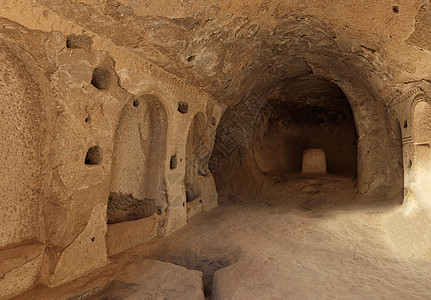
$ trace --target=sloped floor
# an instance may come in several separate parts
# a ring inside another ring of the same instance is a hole
[[[353,202],[346,198],[353,196],[349,189],[337,194],[336,190],[349,183],[338,182],[332,186],[299,181],[291,187],[291,191],[297,191],[295,196],[291,193],[289,197],[250,197],[246,199],[237,196],[208,213],[203,213],[193,218],[187,226],[165,238],[157,238],[115,256],[112,264],[72,283],[55,289],[39,287],[23,295],[17,299],[179,299],[179,295],[184,295],[183,299],[203,299],[203,293],[195,273],[188,274],[184,268],[174,269],[158,277],[160,281],[178,285],[176,294],[160,293],[145,294],[143,279],[150,271],[157,275],[156,268],[149,268],[148,258],[203,271],[206,299],[431,299],[431,258],[428,240],[429,225],[423,223],[424,219],[416,223],[418,217],[414,209],[388,202]],[[120,276],[115,273],[122,268],[129,270]],[[162,289],[161,285],[153,284],[150,289]],[[411,231],[418,224],[423,228]]]

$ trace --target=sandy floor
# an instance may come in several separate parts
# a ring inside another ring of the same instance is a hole
[[[385,203],[352,202],[347,200],[354,193],[348,188],[349,182],[329,184],[312,184],[300,181],[290,186],[291,192],[296,190],[296,197],[262,197],[242,199],[239,195],[211,211],[194,217],[186,227],[165,238],[158,238],[116,256],[113,265],[119,268],[136,264],[147,257],[203,271],[205,290],[208,299],[399,299],[431,299],[431,258],[428,251],[407,251],[410,247],[405,233],[400,234],[407,245],[400,247],[397,231],[407,227],[406,218],[399,218],[405,208],[395,203]],[[88,289],[91,278],[104,277],[108,281],[104,271],[100,270],[76,282],[54,290],[39,288],[25,295],[57,295],[59,299],[73,288]],[[335,194],[344,184],[343,201],[336,201]],[[124,281],[132,284],[134,280],[132,271]],[[115,299],[108,294],[105,299]],[[138,269],[134,272],[146,272]]]

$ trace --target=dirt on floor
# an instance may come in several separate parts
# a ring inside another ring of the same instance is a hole
[[[145,268],[147,259],[162,261],[201,271],[206,299],[428,299],[431,295],[431,267],[430,254],[426,245],[421,249],[415,241],[406,239],[405,249],[400,246],[401,234],[397,236],[393,231],[401,225],[406,231],[413,221],[409,221],[406,206],[391,202],[353,201],[355,197],[353,182],[327,179],[290,179],[289,184],[285,182],[286,193],[290,192],[290,196],[260,196],[253,198],[233,197],[208,213],[204,212],[191,219],[188,225],[167,237],[157,238],[114,256],[110,265],[77,280],[66,286],[50,289],[41,286],[26,293],[17,299],[69,299],[74,290],[84,292],[98,285],[106,287],[95,294],[81,299],[130,299],[145,287],[136,283],[150,270]],[[114,289],[123,291],[120,298],[109,292]],[[126,275],[119,275],[123,269],[129,270]],[[410,215],[416,209],[409,207]],[[427,240],[427,235],[423,235],[423,242]]]

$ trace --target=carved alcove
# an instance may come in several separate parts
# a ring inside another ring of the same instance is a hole
[[[166,148],[167,118],[166,111],[162,103],[157,97],[150,95],[143,95],[127,102],[121,112],[114,138],[114,149],[110,189],[107,214],[108,230],[107,238],[108,252],[113,253],[152,237],[157,234],[157,216],[162,214],[168,204],[165,196],[164,169],[164,161]],[[138,239],[128,241],[129,245],[121,240],[120,230],[129,231],[131,236],[136,235]]]

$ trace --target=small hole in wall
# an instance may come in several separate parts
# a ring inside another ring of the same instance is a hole
[[[100,90],[109,88],[109,87],[111,83],[111,74],[109,70],[105,68],[101,67],[97,67],[99,68],[94,69],[92,77],[91,84]]]
[[[177,166],[177,157],[178,156],[174,155],[172,157],[171,155],[170,164],[170,168],[171,170],[176,168]]]
[[[413,161],[409,160],[408,168],[411,168],[412,166],[412,162]]]
[[[212,119],[212,125],[215,126],[216,126],[217,122],[217,120],[214,116]]]
[[[91,240],[91,242],[94,242],[95,241],[95,237],[92,237]]]
[[[398,13],[399,11],[399,7],[395,5],[392,7],[392,9],[394,13]]]
[[[133,105],[134,107],[138,107],[140,103],[139,104],[139,100],[135,99],[134,101],[133,99]]]
[[[188,103],[180,101],[178,103],[178,111],[183,114],[187,113],[188,111]]]
[[[101,149],[97,146],[95,146],[88,149],[85,159],[85,164],[88,165],[99,165],[102,160],[102,156]]]
[[[76,49],[84,49],[88,51],[90,50],[92,44],[92,40],[91,37],[86,36],[82,36],[70,35],[69,37],[68,35],[66,42],[66,46],[67,48]]]
[[[86,117],[85,120],[86,123],[91,123],[91,118],[90,117]]]
[[[201,200],[200,198],[199,203],[202,204],[203,202],[202,198]]]
[[[183,201],[182,206],[185,207],[185,202],[184,203]]]
[[[195,58],[195,56],[189,56],[187,59],[188,62],[192,62]]]
[[[407,120],[405,120],[404,123],[404,128],[407,128],[408,126]]]

